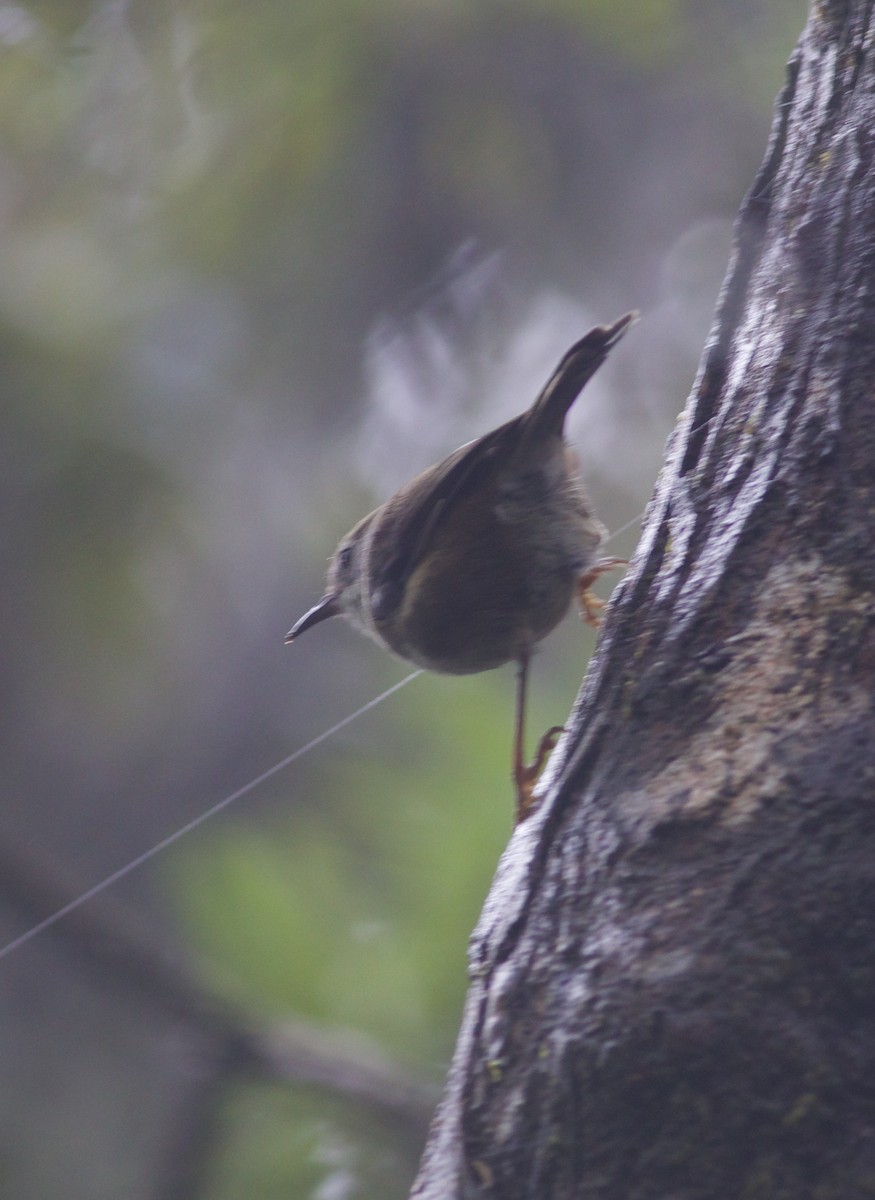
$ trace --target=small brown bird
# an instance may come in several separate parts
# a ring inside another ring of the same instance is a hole
[[[554,727],[542,739],[532,764],[524,761],[524,722],[527,676],[532,648],[559,623],[577,591],[585,619],[596,626],[601,603],[587,590],[600,575],[625,561],[595,558],[606,529],[593,515],[563,435],[566,415],[582,389],[637,316],[631,312],[610,325],[595,327],[569,350],[530,409],[421,473],[355,526],[341,541],[329,565],[326,594],[285,635],[287,644],[324,619],[341,614],[385,648],[422,667],[443,673],[472,674],[515,661],[518,667],[513,763],[517,821],[530,812],[534,783],[562,728]]]

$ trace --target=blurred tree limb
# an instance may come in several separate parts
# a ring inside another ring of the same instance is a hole
[[[735,252],[694,391],[672,443],[634,566],[617,594],[595,665],[579,700],[564,767],[537,814],[516,830],[473,941],[471,990],[448,1086],[412,1195],[427,1200],[482,1196],[513,1200],[776,1197],[871,1197],[875,1172],[871,1127],[875,1067],[875,538],[875,47],[872,0],[814,5],[780,97],[768,155],[737,220]]]
[[[433,1087],[350,1033],[313,1027],[303,1020],[262,1021],[214,994],[197,979],[180,952],[104,894],[73,911],[46,933],[106,984],[125,990],[134,1002],[150,1006],[166,1020],[182,1026],[198,1083],[181,1119],[176,1122],[161,1200],[194,1196],[209,1150],[213,1149],[218,1111],[230,1083],[257,1079],[310,1088],[365,1108],[407,1141],[419,1145],[438,1095]],[[0,898],[35,923],[70,902],[83,890],[60,865],[6,839],[0,839]]]

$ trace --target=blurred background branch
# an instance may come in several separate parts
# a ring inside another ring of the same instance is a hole
[[[163,1021],[180,1023],[199,1084],[193,1126],[202,1129],[202,1112],[211,1110],[204,1098],[205,1091],[217,1094],[236,1076],[253,1077],[293,1086],[307,1086],[329,1093],[333,1098],[361,1104],[413,1143],[413,1151],[420,1145],[438,1097],[437,1081],[429,1082],[398,1066],[359,1035],[339,1030],[324,1030],[299,1019],[259,1020],[214,994],[194,976],[181,951],[134,914],[124,911],[109,895],[98,896],[71,913],[51,931],[65,955],[73,959],[75,970],[87,970],[99,979],[100,986],[125,992],[128,1003],[152,1007]],[[71,903],[84,889],[73,881],[65,865],[48,860],[7,840],[0,844],[0,902],[22,913],[30,924]],[[201,1134],[185,1138],[186,1154],[177,1158],[177,1170],[191,1183],[193,1150],[216,1140]]]

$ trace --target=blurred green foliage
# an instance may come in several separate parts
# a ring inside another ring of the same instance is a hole
[[[451,1048],[465,987],[465,943],[481,906],[488,875],[509,833],[513,803],[510,775],[511,679],[503,676],[469,680],[421,679],[408,686],[391,747],[332,748],[325,791],[331,802],[323,809],[287,816],[267,830],[207,835],[198,851],[185,853],[182,901],[211,960],[228,964],[247,1004],[279,1013],[289,1010],[370,1033],[392,1052],[421,1065],[445,1061]]]
[[[257,1197],[261,1200],[288,1200],[289,1196],[314,1197],[404,1196],[409,1188],[410,1165],[404,1155],[386,1141],[385,1132],[364,1113],[351,1120],[348,1113],[277,1088],[255,1087],[230,1095],[225,1113],[226,1137],[209,1173],[206,1192],[212,1200],[238,1200],[241,1195]]]

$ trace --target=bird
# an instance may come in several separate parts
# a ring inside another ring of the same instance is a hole
[[[329,563],[325,593],[284,636],[287,645],[326,619],[339,616],[401,658],[428,670],[459,675],[485,671],[513,661],[517,666],[513,761],[517,824],[533,811],[533,786],[563,727],[554,726],[542,738],[531,764],[524,759],[524,733],[527,684],[532,650],[562,620],[576,594],[584,620],[598,627],[603,603],[588,590],[600,575],[626,563],[624,559],[596,557],[607,530],[594,515],[564,435],[566,417],[576,398],[638,316],[631,311],[612,323],[595,327],[569,348],[530,408],[423,471],[355,525],[341,540]]]

